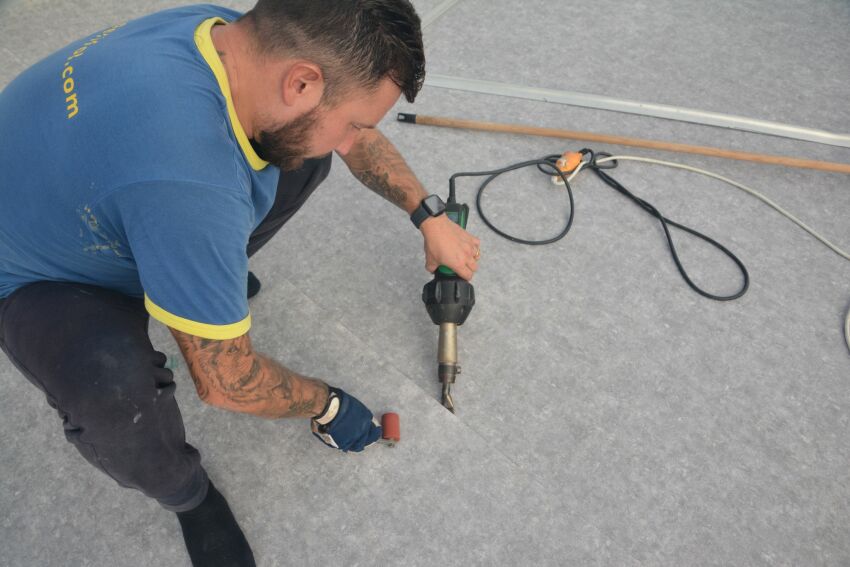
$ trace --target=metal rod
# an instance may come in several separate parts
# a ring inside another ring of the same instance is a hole
[[[615,145],[640,147],[673,152],[694,154],[759,163],[850,174],[850,164],[820,161],[728,150],[704,146],[699,146],[585,132],[468,120],[405,114],[401,112],[398,116],[399,121],[408,122],[425,125],[506,133],[530,135],[598,142]]]
[[[440,323],[439,328],[438,359],[438,379],[442,384],[442,404],[453,413],[455,410],[453,400],[451,396],[451,386],[455,382],[456,376],[460,371],[460,367],[457,364],[457,325],[453,323]]]
[[[653,103],[649,103],[598,95],[533,87],[428,73],[424,85],[441,88],[488,94],[608,110],[646,116],[651,116],[698,124],[722,127],[843,147],[850,147],[850,134],[831,133],[827,131],[732,115]]]
[[[439,327],[439,335],[438,360],[440,364],[449,365],[453,365],[457,364],[457,325],[453,323],[442,323]]]

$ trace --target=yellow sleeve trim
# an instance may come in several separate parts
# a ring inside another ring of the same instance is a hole
[[[253,169],[258,171],[263,169],[269,164],[258,156],[251,145],[237,116],[233,102],[226,72],[213,43],[211,36],[212,26],[219,22],[227,23],[222,17],[213,17],[202,22],[196,29],[194,37],[197,47],[214,74],[219,84],[221,90],[226,100],[228,113],[232,127],[238,142],[246,158]]]
[[[145,294],[145,307],[152,317],[166,325],[183,332],[206,339],[224,340],[239,337],[247,333],[251,326],[251,318],[250,313],[242,320],[236,323],[224,325],[215,325],[202,323],[183,318],[168,312],[157,305]]]

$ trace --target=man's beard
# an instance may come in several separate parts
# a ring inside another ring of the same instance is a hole
[[[303,164],[309,153],[308,141],[310,132],[314,127],[321,115],[320,105],[312,110],[273,130],[261,130],[255,143],[259,149],[260,157],[285,171],[291,171],[299,169]]]

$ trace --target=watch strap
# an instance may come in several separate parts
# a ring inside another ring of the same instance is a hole
[[[414,225],[419,229],[422,223],[428,218],[434,216],[439,216],[445,212],[445,205],[438,195],[430,195],[421,201],[417,208],[413,212],[410,217]],[[434,214],[426,205],[426,201],[429,199],[436,200],[439,206],[439,210]]]
[[[411,220],[418,230],[424,221],[431,216],[427,210],[420,204],[414,211],[411,215]]]

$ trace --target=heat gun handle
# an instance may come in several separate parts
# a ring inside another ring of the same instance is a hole
[[[465,204],[453,202],[446,203],[445,213],[450,220],[460,226],[461,228],[466,229],[469,212],[469,207]],[[456,275],[454,271],[447,267],[440,265],[437,270],[437,275],[443,275],[449,277],[455,277]]]

